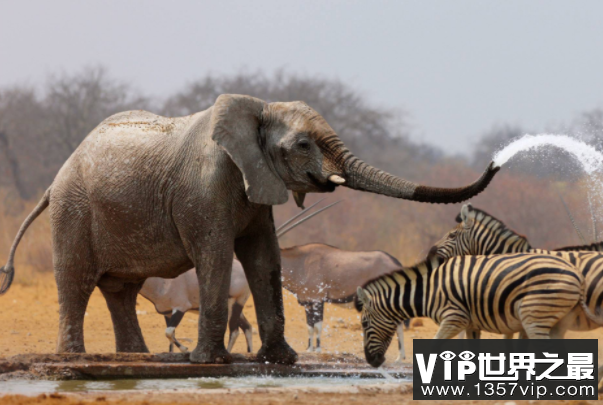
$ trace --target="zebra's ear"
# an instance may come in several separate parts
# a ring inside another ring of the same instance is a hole
[[[356,311],[361,312],[366,302],[367,303],[368,302],[368,298],[363,288],[359,286],[358,288],[357,286],[357,294],[355,302]]]
[[[426,261],[427,262],[431,262],[434,267],[438,267],[440,263],[444,261],[445,260],[438,255],[438,250],[437,246],[432,246],[427,256]]]
[[[474,223],[475,217],[473,208],[471,204],[464,204],[461,210],[460,217],[462,223],[463,223],[464,227],[472,227]]]

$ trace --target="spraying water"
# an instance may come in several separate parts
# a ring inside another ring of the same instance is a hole
[[[555,135],[551,134],[531,135],[527,134],[509,144],[501,150],[496,152],[493,159],[495,166],[499,167],[503,165],[516,155],[523,152],[534,151],[544,146],[553,146],[564,150],[575,157],[576,161],[580,164],[584,172],[588,177],[588,198],[591,208],[591,212],[598,211],[599,219],[603,218],[603,185],[601,181],[601,175],[603,175],[603,154],[597,151],[594,147],[576,139],[565,135]],[[592,206],[595,201],[597,206],[595,210],[592,210]],[[596,229],[594,235],[596,239]]]
[[[576,157],[581,164],[586,174],[590,175],[597,171],[603,170],[603,155],[593,147],[570,136],[546,134],[538,135],[530,135],[528,134],[519,139],[514,141],[498,152],[494,156],[494,165],[500,167],[518,153],[532,150],[544,146],[554,146],[565,150]]]

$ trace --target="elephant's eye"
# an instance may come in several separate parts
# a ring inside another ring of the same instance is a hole
[[[299,141],[298,140],[297,145],[298,147],[303,150],[309,150],[310,146],[310,142],[307,140],[303,139]]]

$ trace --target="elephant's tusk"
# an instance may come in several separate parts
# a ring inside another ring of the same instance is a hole
[[[345,179],[340,176],[334,174],[328,177],[329,181],[339,185],[343,184],[347,181]]]

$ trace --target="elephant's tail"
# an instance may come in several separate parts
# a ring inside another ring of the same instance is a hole
[[[0,268],[0,295],[4,294],[8,290],[12,283],[14,276],[14,258],[18,244],[29,226],[49,205],[49,201],[51,188],[48,188],[40,201],[33,211],[29,215],[22,224],[12,245],[11,248],[6,265]]]

